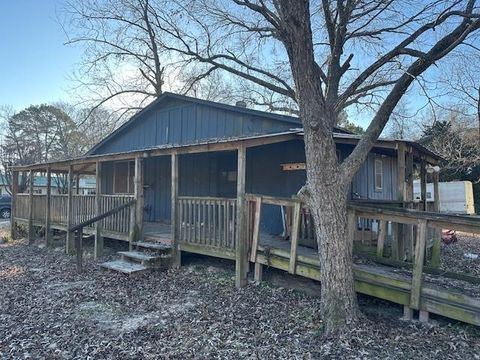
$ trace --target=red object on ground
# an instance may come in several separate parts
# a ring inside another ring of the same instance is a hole
[[[446,244],[451,244],[457,242],[456,231],[454,230],[442,230],[442,241]]]

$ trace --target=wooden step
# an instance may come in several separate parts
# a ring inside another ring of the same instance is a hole
[[[138,247],[152,250],[167,251],[172,249],[172,246],[168,244],[157,243],[149,242],[136,242],[132,245],[134,245]]]
[[[136,251],[121,251],[117,253],[123,256],[121,257],[133,259],[140,262],[149,261],[160,259],[160,255],[153,255],[142,252]]]
[[[111,270],[123,273],[130,275],[135,274],[149,270],[146,266],[136,263],[134,263],[122,260],[113,260],[115,261],[106,262],[101,264],[100,266],[105,269]]]

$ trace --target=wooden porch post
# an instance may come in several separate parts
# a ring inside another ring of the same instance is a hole
[[[76,183],[75,187],[76,189],[76,193],[78,196],[80,192],[79,191],[80,177],[80,173],[77,173],[75,179],[76,177]]]
[[[413,206],[413,187],[414,173],[413,167],[414,163],[413,154],[413,150],[410,146],[407,153],[406,170],[406,180],[405,199],[408,203],[406,207],[411,209]],[[411,261],[414,251],[414,229],[413,225],[408,224],[404,225],[405,230],[405,239],[406,247],[408,250],[408,258],[407,260]]]
[[[138,230],[138,235],[139,239],[143,239],[143,233],[144,211],[144,206],[143,175],[143,161],[141,157],[137,156],[135,159],[135,164],[134,187],[134,194],[136,202],[136,219]]]
[[[73,166],[69,165],[68,169],[67,192],[67,222],[66,227],[67,225],[66,242],[66,254],[73,254],[74,244],[74,233],[68,230],[72,226],[73,214],[73,196],[72,192],[73,174]]]
[[[427,180],[426,167],[426,163],[424,159],[422,158],[420,163],[421,193],[422,209],[423,211],[427,211],[427,199],[426,197],[427,193],[426,188],[427,190]]]
[[[33,228],[33,191],[34,175],[33,170],[29,170],[29,198],[28,219],[28,236],[29,244],[33,243],[34,239]]]
[[[437,268],[440,266],[441,248],[441,229],[435,228],[434,231],[434,240],[432,250],[432,254],[431,265]],[[434,200],[434,212],[440,212],[439,195],[439,173],[435,171],[433,174]]]
[[[247,258],[246,233],[245,228],[246,224],[245,191],[245,181],[246,159],[246,149],[243,144],[238,147],[237,179],[237,227],[236,250],[236,287],[242,287],[246,285],[247,281]]]
[[[178,203],[178,153],[172,153],[171,156],[171,238],[173,249],[173,267],[178,269],[181,265],[181,252],[179,244],[178,234],[177,230],[178,226],[178,211],[177,207]]]
[[[18,185],[19,175],[18,171],[14,171],[12,172],[11,193],[11,237],[13,240],[17,238],[16,225],[15,219],[16,217],[16,203],[17,201],[16,196],[18,192]]]
[[[51,168],[47,166],[46,173],[47,181],[45,211],[45,245],[50,247],[51,243],[51,215],[50,217],[51,209]]]
[[[101,208],[101,176],[102,178],[101,169],[101,162],[95,162],[96,170],[96,181],[95,204],[95,213],[97,216],[101,214],[102,209]],[[101,234],[102,230],[102,224],[101,226],[102,221],[97,221],[95,224],[94,250],[94,254],[95,260],[102,256],[104,244],[103,238]]]
[[[405,182],[406,178],[406,148],[404,142],[398,142],[397,145],[397,200],[402,202],[402,207],[405,206],[406,194],[406,186]],[[395,228],[396,232],[393,237],[392,246],[392,255],[394,259],[399,260],[397,259],[403,260],[404,256],[404,238],[405,230],[403,224],[396,224]]]

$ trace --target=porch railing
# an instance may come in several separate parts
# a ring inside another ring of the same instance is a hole
[[[96,216],[96,195],[78,195],[76,194],[72,196],[72,204],[71,225],[80,224]],[[128,206],[123,208],[111,216],[102,220],[101,225],[104,231],[120,233],[129,233],[130,229],[130,218],[132,207]],[[56,194],[51,196],[50,214],[51,224],[54,225],[66,226],[68,219],[68,196],[65,194]],[[128,203],[135,198],[133,195],[100,195],[100,213],[104,213],[108,211]],[[32,220],[36,222],[45,222],[46,206],[46,195],[40,195],[34,194],[32,197],[33,201],[32,206]],[[15,211],[13,215],[16,219],[29,220],[29,194],[23,193],[16,194]]]
[[[235,249],[236,225],[236,199],[228,198],[204,197],[189,197],[183,196],[178,198],[178,213],[179,217],[178,228],[178,233],[179,241],[184,243],[197,244],[222,248]]]

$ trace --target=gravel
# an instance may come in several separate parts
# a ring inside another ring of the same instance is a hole
[[[75,273],[75,258],[64,255],[61,251],[27,244],[23,240],[0,245],[0,359],[273,359],[378,359],[432,359],[480,359],[480,336],[477,328],[439,319],[434,326],[400,320],[401,307],[366,297],[359,298],[363,315],[359,324],[340,334],[328,337],[322,334],[322,320],[319,315],[320,299],[318,295],[276,285],[266,281],[259,285],[250,284],[239,291],[234,286],[234,268],[232,263],[213,259],[199,258],[187,259],[181,269],[176,271],[149,273],[130,278],[120,274],[101,271],[97,263],[88,257],[85,262],[85,271],[81,274]]]

